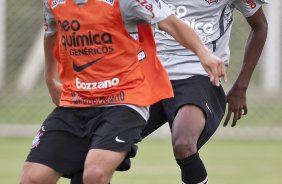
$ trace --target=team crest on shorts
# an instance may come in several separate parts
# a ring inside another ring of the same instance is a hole
[[[33,140],[31,148],[32,149],[38,146],[40,142],[40,138],[44,133],[45,130],[43,125],[42,128],[38,131]]]
[[[218,3],[219,0],[205,0],[208,4],[217,3]]]

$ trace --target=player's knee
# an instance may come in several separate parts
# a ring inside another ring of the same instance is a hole
[[[196,153],[197,151],[197,141],[186,139],[179,139],[181,140],[174,141],[173,145],[173,149],[175,157],[176,158],[185,158]]]
[[[19,183],[22,184],[35,184],[44,183],[44,182],[41,177],[36,177],[38,176],[31,174],[25,173],[21,176],[20,181]]]
[[[84,184],[94,184],[92,183],[99,184],[107,184],[109,181],[109,177],[106,173],[104,169],[96,166],[94,166],[90,168],[85,168],[83,175],[83,180]]]

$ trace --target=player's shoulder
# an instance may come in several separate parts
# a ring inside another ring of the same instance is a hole
[[[268,0],[234,0],[233,4],[236,8],[238,10],[246,17],[250,17],[251,16],[260,9],[261,6],[263,6],[263,4],[267,4],[268,2]]]
[[[146,8],[146,9],[151,8],[154,6],[158,5],[160,8],[161,4],[161,0],[119,0],[119,4],[121,5],[130,6],[138,6]]]
[[[261,4],[268,4],[269,2],[269,0],[232,0],[231,2],[235,4],[244,4],[248,5]]]
[[[43,0],[43,3],[47,5],[48,4],[50,0]]]
[[[44,7],[49,8],[49,1],[51,0],[43,0],[43,3]]]

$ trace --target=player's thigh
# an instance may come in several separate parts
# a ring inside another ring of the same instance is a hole
[[[196,144],[201,134],[205,127],[205,123],[206,119],[205,120],[205,115],[202,109],[196,105],[190,104],[186,104],[179,109],[176,115],[172,125],[172,135],[173,143],[177,142],[178,141],[184,142],[191,141],[189,142],[196,145]]]
[[[48,184],[52,184],[56,183],[61,176],[62,174],[57,172],[53,169],[47,166],[42,164],[29,162],[25,162],[25,163],[23,167],[22,174],[20,179],[20,183],[24,184],[27,183],[35,183]]]
[[[142,138],[144,138],[151,134],[152,133],[166,123],[167,121],[166,115],[163,109],[163,106],[162,101],[160,101],[150,106],[149,117],[149,118],[146,125],[141,134]]]
[[[130,163],[128,159],[132,158],[136,155],[137,151],[137,143],[141,141],[142,137],[141,138],[141,133],[144,128],[146,124],[145,119],[135,110],[130,107],[120,105],[122,106],[109,107],[107,111],[105,111],[101,120],[100,126],[95,129],[93,133],[91,145],[90,149],[103,150],[109,150],[115,152],[127,152],[125,162],[122,163],[118,170],[128,170],[130,167]]]
[[[109,150],[119,152],[128,152],[133,157],[135,156],[135,152],[131,152],[135,149],[137,143],[141,141],[141,133],[144,128],[146,124],[145,120],[138,112],[133,109],[129,107],[120,105],[121,106],[109,107],[103,114],[103,116],[100,121],[101,121],[100,125],[93,132],[92,140],[90,149],[96,149]]]
[[[197,143],[197,149],[200,149],[210,138],[217,129],[222,118],[224,114],[226,101],[225,94],[222,87],[218,87],[212,86],[207,76],[194,76],[187,79],[172,81],[175,97],[172,99],[165,100],[166,105],[164,105],[165,110],[168,115],[168,117],[171,128],[173,127],[173,134],[174,138],[181,138],[187,136],[190,142],[196,140],[191,138],[195,138],[199,135],[199,131],[201,131],[200,136]],[[205,118],[205,125],[202,130],[203,122],[203,116],[199,114],[203,114]],[[188,105],[188,111],[186,108],[188,104],[194,105],[192,110]],[[189,128],[182,127],[184,126],[189,126]]]
[[[91,149],[88,153],[85,163],[84,172],[89,173],[100,173],[100,172],[110,177],[119,165],[125,158],[127,154],[127,152],[119,152],[107,150],[97,149]]]
[[[26,160],[33,163],[39,163],[47,166],[51,168],[59,173],[62,173],[64,177],[71,177],[73,173],[75,173],[83,169],[85,159],[90,147],[90,141],[91,139],[86,136],[82,137],[81,134],[84,133],[81,129],[80,125],[85,125],[83,119],[79,119],[76,115],[74,109],[70,108],[56,108],[47,118],[43,123],[41,127],[34,138],[31,148]]]

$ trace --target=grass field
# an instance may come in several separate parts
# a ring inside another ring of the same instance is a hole
[[[243,140],[211,140],[201,151],[202,158],[205,163],[209,173],[209,179],[211,184],[282,184],[282,141],[265,141]],[[133,161],[133,165],[130,171],[115,174],[112,181],[113,184],[174,184],[181,183],[178,168],[173,158],[169,140],[145,140],[140,145],[138,155]],[[17,139],[1,138],[0,141],[0,184],[14,184],[18,183],[19,174],[30,145],[32,139]],[[61,179],[58,184],[66,184],[70,182],[65,179]]]

